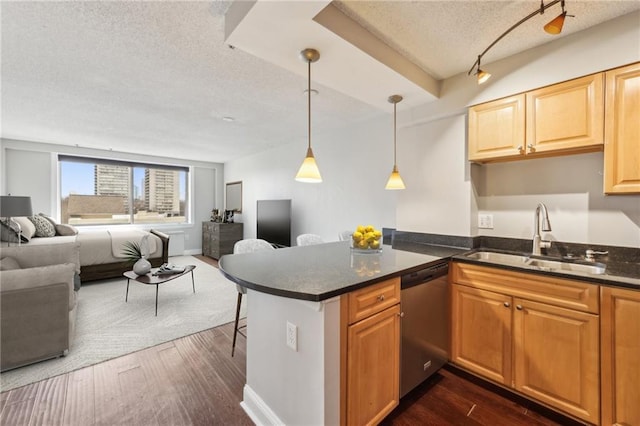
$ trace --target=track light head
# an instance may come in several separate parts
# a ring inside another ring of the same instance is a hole
[[[482,84],[486,82],[486,81],[490,79],[491,75],[490,73],[479,68],[478,67],[477,76],[477,80],[478,84]]]
[[[567,12],[563,10],[563,12],[551,21],[544,26],[544,31],[552,35],[556,35],[561,33]]]

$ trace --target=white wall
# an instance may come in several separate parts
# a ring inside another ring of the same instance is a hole
[[[222,185],[224,169],[223,164],[171,159],[159,157],[137,155],[59,145],[4,139],[0,139],[0,150],[2,154],[2,194],[31,195],[34,213],[46,213],[58,217],[58,176],[57,153],[83,155],[105,158],[115,158],[136,161],[148,161],[163,164],[192,166],[191,185],[191,198],[193,202],[192,225],[154,225],[153,227],[164,232],[185,232],[185,254],[197,254],[202,252],[202,230],[201,221],[209,221],[212,208],[222,208],[224,194]]]
[[[308,425],[339,425],[340,365],[340,308],[339,297],[320,302],[313,302],[281,297],[250,290],[247,296],[247,310],[251,313],[247,318],[251,338],[247,339],[247,381],[245,387],[243,406],[251,413],[258,424]],[[288,321],[297,327],[297,352],[286,346],[286,331]],[[269,408],[265,411],[260,408],[265,406]]]
[[[313,232],[333,240],[340,229],[349,229],[361,221],[409,231],[472,236],[482,234],[531,239],[533,214],[538,202],[545,202],[549,208],[553,230],[546,238],[565,241],[638,247],[640,243],[640,195],[604,196],[602,190],[602,153],[590,154],[480,166],[469,164],[466,159],[466,111],[468,106],[630,63],[640,61],[640,12],[636,12],[494,63],[484,62],[484,67],[494,75],[485,85],[478,86],[474,78],[464,73],[443,81],[440,99],[409,111],[398,109],[398,166],[407,186],[407,190],[396,192],[382,190],[392,163],[392,115],[382,113],[379,119],[366,123],[350,123],[348,129],[332,134],[318,135],[314,140],[314,149],[325,182],[318,185],[294,183],[293,178],[304,154],[305,141],[225,164],[225,181],[243,180],[245,184],[244,205],[248,207],[242,219],[245,223],[245,237],[255,236],[255,200],[262,198],[292,198],[294,209],[294,229],[292,233]],[[495,229],[477,230],[478,211],[494,215]],[[372,164],[368,172],[355,168],[364,162]],[[361,153],[367,153],[365,161]]]

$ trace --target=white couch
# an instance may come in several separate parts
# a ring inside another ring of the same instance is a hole
[[[79,243],[72,242],[57,245],[55,251],[44,245],[38,246],[25,245],[0,248],[0,301],[1,305],[0,326],[0,362],[2,371],[66,354],[71,347],[74,335],[77,307],[77,293],[74,289],[74,277],[79,271]]]

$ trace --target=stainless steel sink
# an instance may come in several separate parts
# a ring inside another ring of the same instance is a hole
[[[569,262],[535,259],[530,259],[527,263],[527,265],[538,267],[543,270],[560,271],[569,271],[600,275],[605,273],[606,267],[607,266],[601,263],[586,264]]]
[[[530,260],[528,256],[501,253],[485,251],[481,251],[472,253],[465,255],[469,258],[496,263],[502,263],[512,265],[525,265],[528,260]]]
[[[599,275],[605,273],[606,265],[601,263],[595,263],[589,264],[566,261],[544,259],[532,258],[526,255],[522,255],[484,251],[470,253],[465,256],[469,258],[488,262],[513,266],[527,267],[542,270],[564,272],[575,272]]]

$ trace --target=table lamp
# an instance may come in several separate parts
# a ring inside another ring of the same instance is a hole
[[[13,196],[9,195],[7,196],[0,196],[0,217],[5,217],[7,226],[10,230],[11,217],[31,216],[33,215],[32,210],[31,197],[27,196]],[[18,245],[21,245],[21,226],[16,222],[18,229]]]

